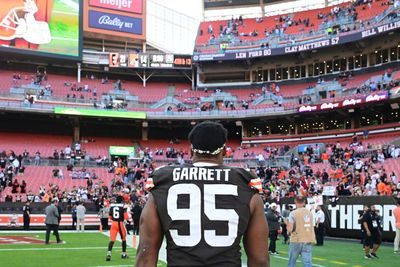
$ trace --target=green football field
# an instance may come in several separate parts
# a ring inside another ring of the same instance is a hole
[[[135,261],[135,252],[132,247],[128,248],[129,259],[120,259],[121,249],[120,243],[116,243],[114,247],[112,260],[109,262],[105,262],[108,241],[108,237],[99,233],[61,233],[61,237],[65,242],[65,244],[53,244],[49,245],[39,244],[32,245],[24,244],[0,244],[0,266],[5,267],[27,267],[36,267],[50,266],[55,267],[72,266],[76,267],[113,266],[119,267],[128,266],[133,266]],[[388,246],[383,246],[378,254],[382,258],[374,260],[364,260],[363,254],[360,244],[350,242],[326,241],[325,247],[314,247],[313,252],[313,264],[317,267],[373,267],[383,266],[386,267],[399,266],[400,254],[393,254],[393,248]],[[287,266],[287,255],[288,245],[282,245],[278,240],[278,246],[279,256],[271,256],[271,267],[280,267]],[[41,233],[22,234],[20,233],[0,233],[0,237],[5,236],[28,236],[43,240],[45,234]],[[166,263],[160,261],[158,266],[166,266]],[[298,266],[303,266],[299,261]],[[247,261],[243,256],[243,262]],[[53,235],[50,240],[54,241]]]

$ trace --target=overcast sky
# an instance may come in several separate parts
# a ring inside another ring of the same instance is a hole
[[[187,15],[187,16],[195,18],[201,20],[203,15],[202,8],[202,1],[204,0],[152,0],[155,2],[174,10]]]

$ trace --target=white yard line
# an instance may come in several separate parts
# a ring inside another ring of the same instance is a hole
[[[18,235],[25,234],[36,234],[41,233],[45,234],[46,232],[46,230],[40,230],[24,231],[6,230],[2,231],[4,230],[0,231],[0,237],[4,234],[14,234]],[[65,233],[78,233],[74,230],[59,230],[59,232],[60,234]],[[99,231],[97,230],[84,230],[86,231],[81,233],[99,233]]]
[[[107,250],[107,247],[76,247],[68,248],[70,247],[66,247],[48,248],[45,247],[41,248],[14,248],[0,249],[0,252],[11,251],[39,251],[58,250],[98,250],[102,249]],[[62,246],[61,244],[60,246]],[[44,247],[44,244],[43,245]]]
[[[52,37],[52,39],[57,40],[69,41],[78,42],[79,40],[80,39],[72,38],[57,37]]]
[[[63,14],[70,15],[78,16],[80,14],[75,12],[70,12],[55,10],[53,10],[53,13]]]
[[[166,245],[165,241],[163,241],[159,253],[159,260],[165,262],[165,263],[167,262],[166,251]],[[127,245],[131,247],[133,247],[133,236],[131,235],[127,235]],[[136,245],[135,249],[136,249],[139,243],[139,236],[136,236]],[[109,231],[105,231],[107,232],[103,232],[103,234],[109,237]],[[117,240],[120,241],[121,241],[120,237],[118,234]]]

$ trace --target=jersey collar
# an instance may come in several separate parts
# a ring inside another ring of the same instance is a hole
[[[218,166],[218,164],[207,162],[197,162],[192,164],[194,165],[192,166],[199,167],[205,167]]]

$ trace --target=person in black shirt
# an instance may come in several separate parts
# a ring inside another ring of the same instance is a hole
[[[76,206],[77,207],[75,203],[72,207],[71,211],[72,223],[72,230],[76,230],[77,218],[77,210]]]
[[[262,190],[261,181],[244,169],[223,166],[223,158],[226,151],[227,131],[221,124],[212,122],[203,122],[194,127],[189,135],[193,164],[173,165],[157,169],[146,183],[146,189],[150,191],[148,200],[143,210],[140,221],[140,239],[137,251],[136,266],[145,267],[157,265],[158,255],[162,240],[165,235],[167,244],[167,260],[168,266],[204,266],[213,267],[228,266],[237,267],[242,266],[240,244],[242,240],[247,256],[247,266],[269,267],[269,257],[267,252],[268,242],[268,227],[264,213],[263,202],[257,191]]]
[[[57,202],[57,206],[56,204],[58,211],[59,216],[58,219],[58,225],[60,225],[61,217],[61,215],[63,211],[58,201]]]
[[[142,212],[143,209],[139,202],[135,202],[135,204],[132,209],[131,211],[132,215],[133,223],[133,234],[135,235],[139,235],[139,229],[140,219]]]
[[[358,222],[361,226],[361,233],[360,244],[364,245],[363,246],[364,249],[365,246],[365,237],[366,235],[364,227],[362,221],[364,214],[368,211],[369,207],[366,205],[364,205],[363,208],[363,210],[358,219]]]
[[[23,207],[23,221],[24,227],[23,225],[24,230],[29,230],[30,222],[30,213],[31,215],[30,203],[28,200],[25,205]]]
[[[374,205],[370,205],[372,206],[366,211],[361,220],[365,231],[365,239],[364,243],[365,257],[367,259],[379,258],[376,254],[378,250],[381,243],[381,218],[377,212]],[[374,248],[370,254],[370,247]]]
[[[269,235],[270,241],[269,250],[269,254],[275,255],[279,255],[279,254],[276,250],[276,241],[278,237],[278,232],[280,229],[280,216],[277,210],[277,204],[275,203],[271,203],[270,207],[267,212],[266,215],[267,220],[269,228]]]
[[[6,159],[3,157],[1,157],[0,160],[0,168],[3,169],[6,167]]]

